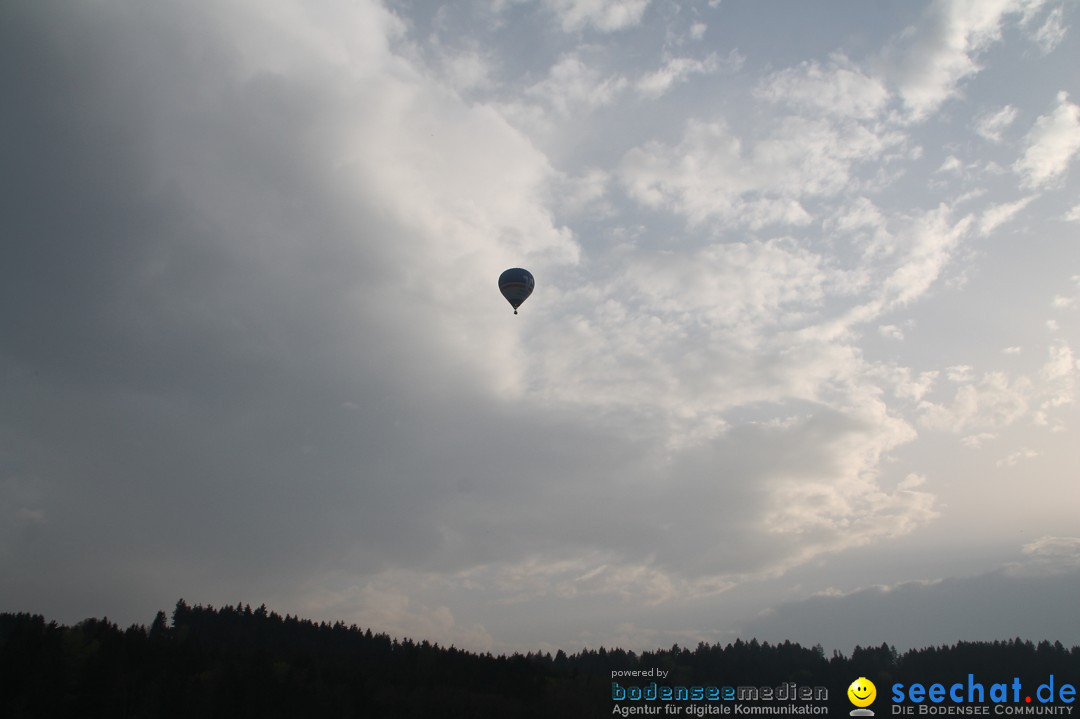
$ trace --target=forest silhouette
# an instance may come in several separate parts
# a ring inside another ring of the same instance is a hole
[[[846,715],[851,708],[845,690],[856,677],[867,677],[878,686],[879,717],[888,715],[889,688],[896,682],[962,682],[972,675],[985,685],[1021,678],[1029,692],[1052,675],[1060,682],[1080,683],[1080,647],[1066,648],[1059,642],[1020,640],[973,642],[898,652],[887,644],[855,648],[850,656],[794,644],[736,640],[726,645],[700,643],[693,649],[677,646],[638,653],[618,648],[583,649],[573,654],[541,652],[497,656],[391,636],[343,623],[316,622],[248,606],[190,606],[180,599],[169,618],[159,611],[150,626],[134,625],[124,630],[107,619],[88,619],[68,627],[28,613],[0,613],[0,717],[365,717],[588,717],[613,715],[612,676],[616,671],[662,669],[670,673],[661,682],[671,685],[778,686],[785,683],[828,688],[829,714]],[[651,679],[639,677],[617,681],[644,685]]]

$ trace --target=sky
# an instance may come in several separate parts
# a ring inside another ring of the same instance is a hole
[[[0,612],[29,611],[69,624],[91,616],[144,625],[175,604],[245,604],[493,654],[621,646],[635,651],[757,638],[843,650],[886,642],[901,650],[965,640],[1022,638],[1080,644],[1080,493],[1078,489],[1080,297],[1080,5],[1066,0],[933,0],[926,2],[687,0],[321,0],[42,0],[0,3]],[[496,287],[507,267],[528,267],[537,287],[516,317]]]

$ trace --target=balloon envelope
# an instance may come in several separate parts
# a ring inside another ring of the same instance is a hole
[[[500,275],[498,283],[501,293],[514,308],[516,313],[517,309],[532,293],[535,283],[532,274],[523,268],[512,268],[506,270]]]

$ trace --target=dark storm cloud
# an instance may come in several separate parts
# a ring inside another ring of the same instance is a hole
[[[457,568],[582,541],[595,529],[588,520],[605,497],[576,485],[580,473],[617,477],[634,458],[623,442],[566,417],[533,417],[526,404],[509,409],[483,399],[485,378],[445,353],[437,306],[421,314],[425,297],[400,294],[422,263],[404,261],[414,234],[338,171],[351,120],[361,125],[394,101],[394,87],[358,89],[321,64],[255,71],[228,38],[245,32],[198,3],[134,9],[118,4],[42,4],[4,8],[2,70],[13,110],[2,117],[5,157],[17,171],[4,174],[4,228],[10,260],[0,268],[4,412],[0,419],[6,472],[2,508],[13,529],[3,535],[5,572],[16,584],[4,602],[64,615],[165,605],[181,593],[204,593],[218,602],[280,594],[325,570],[363,575],[393,566]],[[574,508],[554,524],[538,521],[532,510],[564,504]],[[64,586],[82,586],[83,597],[64,596]]]
[[[5,228],[12,260],[3,265],[5,352],[12,360],[81,385],[113,382],[132,388],[168,389],[169,382],[188,383],[178,389],[214,389],[207,396],[242,390],[252,365],[264,361],[275,331],[295,332],[318,302],[332,302],[334,286],[305,298],[303,281],[275,285],[265,270],[282,259],[280,240],[290,232],[309,231],[304,263],[332,266],[345,250],[340,227],[298,226],[333,209],[324,205],[304,216],[291,209],[315,204],[302,132],[311,130],[303,90],[266,78],[230,83],[228,62],[209,72],[220,39],[180,21],[176,30],[165,30],[172,17],[145,17],[137,24],[117,5],[68,5],[41,3],[7,8],[5,82],[16,98],[4,118],[9,172],[4,174]],[[232,216],[224,219],[198,193],[215,193]],[[193,44],[201,54],[194,62],[185,52]]]
[[[310,566],[347,536],[371,534],[375,565],[432,539],[412,522],[410,482],[388,483],[392,423],[412,402],[388,368],[417,350],[371,320],[371,307],[355,312],[345,293],[387,267],[375,241],[393,230],[332,186],[320,137],[318,79],[244,75],[228,46],[198,5],[132,9],[115,4],[5,4],[0,32],[0,78],[10,110],[3,113],[3,230],[6,258],[0,265],[0,349],[6,398],[2,419],[8,519],[28,517],[6,541],[7,574],[21,587],[6,601],[31,600],[39,590],[61,584],[42,576],[100,577],[130,588],[156,586],[154,602],[166,601],[186,583],[214,587],[238,576],[273,584],[301,564]],[[381,532],[380,517],[399,515],[400,530]]]

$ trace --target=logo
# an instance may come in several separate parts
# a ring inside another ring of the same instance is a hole
[[[848,687],[847,694],[850,701],[856,708],[850,712],[850,716],[874,716],[874,711],[865,708],[873,703],[876,697],[876,688],[874,684],[864,677],[859,677]]]

